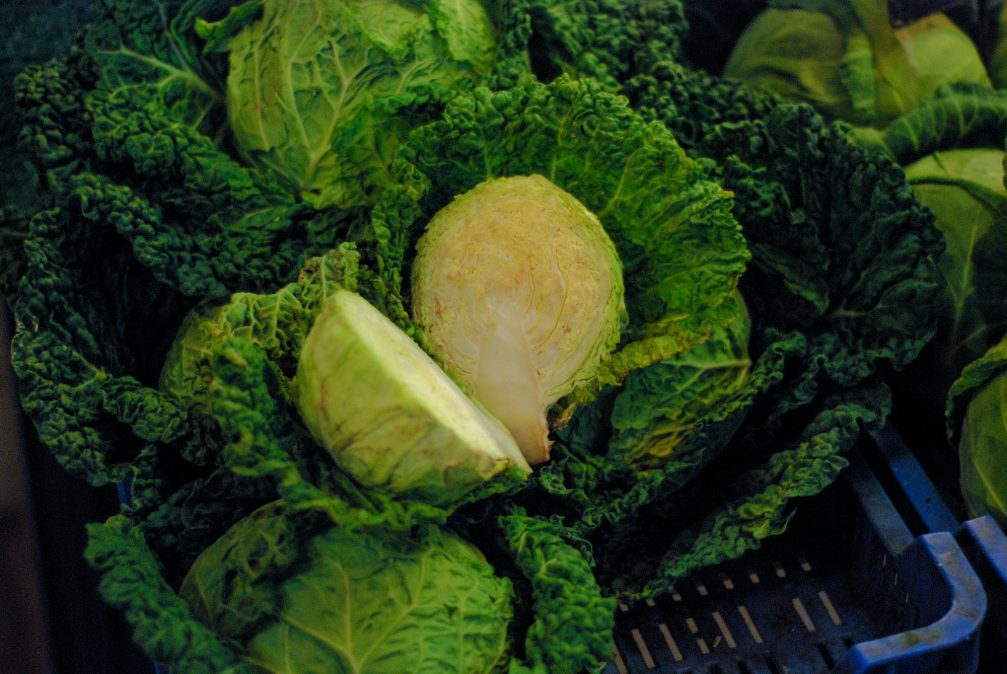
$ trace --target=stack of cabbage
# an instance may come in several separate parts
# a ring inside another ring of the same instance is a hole
[[[891,157],[862,147],[806,105],[788,105],[690,69],[679,62],[685,24],[680,3],[348,0],[195,0],[143,3],[109,0],[68,57],[28,69],[17,82],[23,133],[53,204],[32,218],[24,249],[27,271],[17,287],[15,361],[25,408],[63,466],[97,486],[125,482],[132,496],[118,515],[90,527],[89,561],[103,573],[102,592],[135,625],[135,638],[152,657],[182,671],[575,672],[592,669],[608,655],[615,597],[664,593],[693,570],[738,556],[784,529],[795,505],[835,480],[863,425],[874,429],[889,413],[885,373],[905,367],[931,337],[940,236]]]

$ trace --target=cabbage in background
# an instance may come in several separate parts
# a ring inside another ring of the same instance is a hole
[[[949,389],[966,364],[981,356],[1007,328],[1007,276],[1003,251],[1007,249],[1007,189],[1004,185],[1004,138],[1007,133],[1007,96],[984,86],[947,86],[883,129],[856,129],[852,136],[865,147],[885,152],[905,167],[906,178],[919,202],[932,210],[946,247],[938,262],[940,284],[932,299],[937,311],[937,334],[914,364],[898,379],[901,392],[931,434],[939,430],[926,421],[940,418]]]
[[[943,359],[944,378],[955,377],[964,365],[981,355],[998,332],[1007,326],[1007,283],[1003,282],[1004,251],[1007,244],[1007,190],[1004,186],[1004,163],[1007,153],[997,148],[964,148],[937,152],[906,166],[906,177],[918,199],[935,212],[935,224],[944,236],[946,248],[939,264],[943,282],[938,297],[941,322],[935,345]]]
[[[992,514],[1002,526],[1007,526],[1007,336],[980,358],[967,366],[952,387],[948,397],[947,418],[949,440],[958,450],[961,470],[960,485],[971,517]]]
[[[845,120],[859,125],[882,126],[908,111],[943,84],[958,83],[990,84],[982,61],[969,36],[939,12],[898,29],[889,24],[886,0],[775,0],[757,17],[740,37],[724,69],[724,76],[770,91],[785,100],[810,103],[827,118]]]

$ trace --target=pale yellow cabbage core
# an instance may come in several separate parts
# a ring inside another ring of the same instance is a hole
[[[478,185],[435,214],[420,242],[413,272],[413,302],[415,317],[444,365],[510,430],[530,464],[547,460],[550,447],[547,409],[591,373],[616,344],[624,310],[621,268],[616,251],[598,219],[575,198],[540,175],[494,179]]]

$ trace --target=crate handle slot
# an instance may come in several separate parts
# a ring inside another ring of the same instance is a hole
[[[932,563],[950,589],[951,605],[944,615],[934,623],[902,633],[854,645],[843,657],[835,671],[844,673],[891,673],[929,671],[974,671],[978,663],[979,634],[987,608],[986,596],[979,579],[950,533],[940,532],[921,536],[916,543]],[[939,643],[944,648],[934,648]]]

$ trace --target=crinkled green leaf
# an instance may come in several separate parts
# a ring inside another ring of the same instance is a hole
[[[205,404],[210,377],[209,361],[211,349],[232,335],[243,338],[262,350],[279,365],[288,378],[293,376],[301,346],[326,297],[339,288],[357,290],[360,272],[359,255],[352,244],[344,244],[320,256],[309,260],[302,269],[297,280],[270,294],[236,293],[223,305],[204,305],[190,314],[180,328],[161,372],[160,385],[163,390],[191,407]]]
[[[758,548],[762,539],[783,532],[793,512],[796,499],[813,496],[832,483],[847,464],[845,455],[860,437],[863,427],[877,430],[887,414],[889,403],[886,388],[874,386],[830,396],[823,401],[812,421],[786,449],[771,454],[764,463],[724,481],[715,471],[689,500],[683,495],[662,513],[662,521],[677,520],[676,533],[657,548],[659,557],[651,558],[642,550],[637,551],[635,563],[622,557],[624,565],[610,566],[601,573],[611,574],[613,587],[627,596],[645,597],[670,591],[679,580],[700,569],[743,556],[745,552]],[[706,494],[701,508],[697,509],[689,503],[699,494]],[[646,536],[652,533],[636,531],[634,537]],[[715,492],[710,491],[715,480],[718,485]]]
[[[222,82],[218,76],[219,63],[210,63],[203,57],[194,33],[193,10],[200,11],[208,6],[224,4],[219,0],[159,0],[139,3],[126,0],[103,0],[102,10],[88,26],[84,34],[84,50],[93,62],[100,77],[100,89],[108,95],[122,99],[141,91],[157,100],[159,108],[173,121],[202,131],[212,136],[220,130],[223,119]]]
[[[172,75],[188,81],[197,69],[192,60],[202,62],[175,21],[193,20],[186,13],[215,3],[192,0],[181,8],[178,3],[111,3],[106,13],[89,27],[88,47],[70,66],[57,63],[27,71],[18,81],[18,103],[27,124],[22,136],[42,168],[51,194],[67,194],[71,175],[111,183],[129,191],[128,213],[107,213],[108,220],[133,244],[137,258],[164,280],[191,296],[225,297],[233,291],[271,289],[290,281],[307,256],[321,253],[341,239],[360,235],[361,214],[353,212],[317,213],[297,200],[275,177],[237,164],[196,121],[170,107],[158,76],[173,69],[192,68]],[[157,61],[150,73],[148,60]]]
[[[5,149],[4,160],[0,168],[0,209],[11,208],[17,215],[29,215],[46,206],[45,194],[40,191],[39,178],[29,160],[25,149],[17,144],[22,122],[19,109],[15,102],[15,89],[11,85],[16,76],[30,66],[34,68],[53,57],[64,54],[70,49],[81,27],[93,16],[94,4],[91,0],[62,0],[53,4],[8,6],[3,29],[3,40],[0,44],[0,82],[4,83],[0,91],[0,146]],[[0,270],[7,268],[10,250],[5,242],[0,242]],[[10,298],[9,287],[2,290]],[[5,272],[0,271],[0,283]]]
[[[139,530],[124,516],[115,516],[103,524],[88,524],[89,543],[85,553],[89,563],[103,575],[99,588],[106,601],[123,612],[134,628],[133,638],[156,660],[169,663],[179,671],[210,671],[225,674],[250,674],[253,670],[221,642],[213,632],[194,618],[185,603],[165,582],[159,562],[147,546]]]
[[[102,161],[115,163],[125,168],[135,189],[148,204],[142,212],[116,221],[117,229],[132,242],[138,259],[189,296],[222,297],[239,290],[262,291],[289,282],[309,254],[317,254],[354,230],[357,214],[336,212],[318,214],[308,206],[299,203],[271,176],[242,166],[215,147],[212,141],[194,128],[172,122],[150,88],[135,87],[127,91],[93,93],[87,104],[93,119],[94,150]]]
[[[741,296],[736,294],[736,317],[725,326],[716,328],[708,340],[675,357],[630,373],[615,399],[610,418],[614,433],[608,444],[609,453],[639,468],[658,468],[673,455],[679,444],[695,431],[697,425],[708,412],[746,386],[752,363],[748,353],[750,318]]]
[[[25,139],[44,172],[47,188],[58,207],[37,216],[24,246],[29,267],[22,288],[24,299],[17,308],[19,334],[14,356],[28,411],[45,442],[72,471],[98,484],[123,478],[142,441],[171,441],[179,436],[187,414],[174,401],[153,389],[169,340],[191,303],[171,287],[198,298],[227,296],[232,290],[275,288],[293,279],[312,246],[322,252],[346,231],[344,214],[296,215],[303,211],[268,178],[237,165],[192,128],[172,120],[138,84],[133,97],[110,98],[104,89],[85,102],[94,83],[85,58],[72,66],[58,62],[31,70],[18,79],[18,100],[27,121]],[[103,107],[114,99],[123,107]]]
[[[84,165],[89,152],[91,119],[85,108],[84,93],[94,85],[94,74],[87,66],[87,59],[53,59],[48,63],[29,66],[14,81],[15,101],[22,124],[19,140],[39,170],[41,184],[51,193],[62,194],[66,187],[66,180]]]
[[[943,248],[939,233],[932,225],[932,214],[915,200],[901,170],[889,158],[860,148],[849,139],[843,126],[829,127],[808,107],[781,105],[763,120],[720,126],[705,139],[701,151],[723,162],[719,172],[726,187],[735,193],[736,210],[754,259],[740,287],[757,321],[803,332],[825,359],[823,373],[837,384],[848,387],[867,377],[885,361],[898,370],[913,360],[934,332],[934,308],[931,300],[937,288],[936,258]]]
[[[404,165],[413,165],[421,175],[414,177],[415,192],[423,195],[420,214],[402,211],[409,219],[384,224],[407,240],[417,239],[426,220],[455,196],[492,177],[541,174],[576,198],[599,217],[622,259],[630,323],[624,334],[624,343],[595,378],[570,395],[566,409],[594,398],[604,384],[617,382],[629,371],[673,355],[704,339],[712,328],[730,319],[730,305],[725,303],[748,257],[736,223],[730,215],[730,197],[707,177],[703,168],[687,158],[669,133],[660,125],[644,123],[622,100],[602,91],[598,85],[561,78],[548,86],[530,82],[496,94],[483,88],[450,103],[441,121],[417,129],[400,151]],[[402,268],[406,260],[384,260],[384,269]]]
[[[274,482],[278,495],[284,499],[292,510],[318,511],[326,515],[337,525],[344,528],[368,527],[404,531],[422,521],[444,522],[451,509],[415,501],[399,500],[381,493],[364,489],[335,467],[327,455],[295,423],[296,413],[290,400],[287,381],[276,365],[270,361],[262,350],[240,337],[232,336],[211,347],[210,413],[221,428],[228,441],[222,452],[223,461],[236,474],[246,477],[266,477]]]
[[[169,345],[167,340],[189,307],[175,291],[157,282],[147,269],[135,262],[127,245],[108,226],[103,206],[116,203],[119,196],[100,183],[80,181],[67,208],[44,211],[33,218],[26,246],[28,265],[16,308],[17,330],[12,346],[12,357],[25,411],[34,422],[40,439],[68,470],[98,486],[124,478],[131,460],[147,441],[173,441],[185,431],[188,416],[178,403],[151,387]]]
[[[525,634],[523,654],[511,660],[508,670],[511,674],[573,674],[596,670],[610,655],[611,631],[614,627],[615,599],[603,597],[587,559],[565,539],[567,532],[557,520],[532,517],[519,508],[498,516],[498,522],[505,545],[531,588],[533,609],[535,618]]]
[[[648,71],[660,60],[677,58],[681,50],[681,43],[688,28],[681,3],[676,0],[648,0],[640,2],[627,2],[620,0],[577,0],[559,3],[542,0],[528,0],[528,8],[533,34],[529,43],[533,67],[539,79],[546,81],[562,74],[577,78],[589,77],[603,83],[610,91],[617,92],[622,83],[634,75]]]
[[[700,147],[706,135],[718,125],[752,121],[766,116],[778,102],[771,94],[695,70],[676,62],[662,61],[648,72],[637,74],[624,85],[623,91],[629,98],[634,109],[647,119],[658,119],[667,126],[687,151]]]
[[[602,539],[623,524],[630,527],[644,507],[686,488],[701,470],[732,444],[736,435],[744,435],[753,457],[764,451],[759,445],[775,440],[782,415],[811,402],[818,388],[804,384],[793,373],[807,368],[807,342],[799,333],[781,334],[770,331],[770,342],[756,357],[744,384],[712,405],[693,421],[694,427],[662,461],[643,471],[626,461],[617,444],[621,438],[614,430],[611,399],[623,394],[617,391],[578,411],[568,428],[563,430],[557,458],[543,467],[537,477],[541,489],[560,500],[574,514],[571,518],[573,528],[586,535],[603,530]]]

